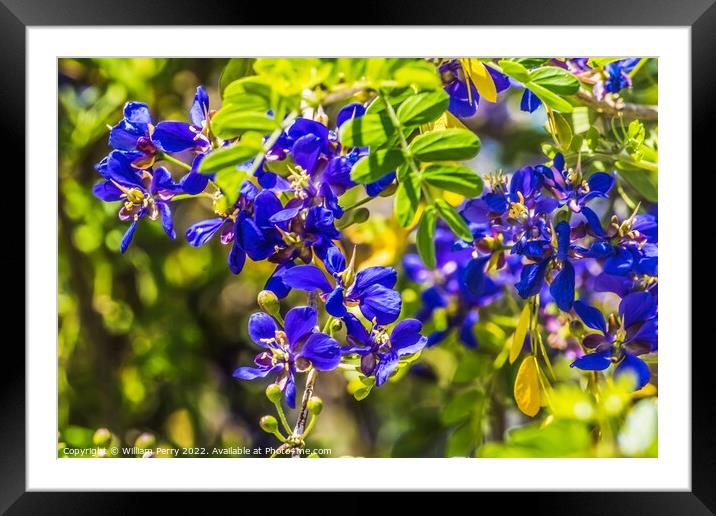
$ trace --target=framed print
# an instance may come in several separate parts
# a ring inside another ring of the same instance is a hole
[[[20,264],[17,239],[9,237],[8,270],[25,270],[26,348],[14,350],[4,393],[3,508],[14,514],[40,511],[50,503],[60,512],[132,511],[137,502],[127,491],[350,491],[528,491],[516,499],[568,514],[639,513],[713,513],[713,445],[708,437],[710,416],[709,350],[692,346],[691,256],[692,158],[707,150],[715,9],[709,2],[688,2],[675,14],[669,5],[586,6],[578,13],[565,1],[528,13],[506,3],[465,7],[427,5],[402,15],[386,6],[378,27],[362,7],[355,26],[257,26],[267,15],[255,6],[232,18],[225,4],[123,6],[5,2],[2,12],[6,144],[24,172],[25,262]],[[101,496],[66,491],[112,491]]]

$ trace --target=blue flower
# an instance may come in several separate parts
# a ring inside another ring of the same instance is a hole
[[[196,247],[206,244],[217,232],[221,231],[221,240],[223,244],[232,244],[228,257],[229,268],[235,274],[239,274],[243,268],[247,255],[253,260],[263,260],[275,253],[276,247],[282,243],[279,231],[269,218],[282,209],[281,202],[273,191],[266,190],[259,192],[256,186],[246,179],[241,186],[238,198],[233,207],[226,213],[222,213],[217,217],[198,222],[187,229],[186,238],[189,244]]]
[[[519,295],[524,299],[539,294],[544,284],[548,266],[552,265],[558,271],[551,282],[550,292],[560,310],[569,311],[572,307],[575,294],[575,272],[574,267],[570,260],[570,252],[574,247],[571,243],[571,229],[568,222],[562,220],[555,228],[557,240],[557,249],[555,253],[534,263],[528,264],[523,267],[520,279],[515,285]],[[541,250],[543,245],[541,240],[537,240],[538,246]]]
[[[466,78],[460,62],[456,60],[452,60],[440,66],[439,70],[443,81],[444,88],[450,97],[448,109],[453,115],[462,118],[472,117],[476,112],[479,102],[480,96],[474,84]],[[510,85],[509,78],[505,75],[493,69],[493,68],[485,64],[485,67],[492,78],[498,93],[507,89]]]
[[[124,201],[118,217],[124,221],[132,221],[121,242],[120,250],[123,254],[131,243],[139,221],[143,218],[154,220],[161,217],[162,225],[167,235],[172,239],[176,238],[169,201],[177,194],[182,192],[182,187],[174,182],[169,172],[164,168],[140,170],[132,166],[132,156],[118,151],[114,151],[95,167],[105,180],[97,184],[93,189],[94,195],[105,202]]]
[[[240,379],[249,380],[265,377],[270,374],[277,374],[276,383],[284,393],[289,408],[296,408],[296,393],[295,376],[297,372],[306,372],[312,368],[322,371],[329,371],[337,367],[341,358],[341,350],[337,342],[328,335],[316,331],[317,319],[316,309],[309,307],[295,307],[287,312],[283,328],[279,326],[271,316],[263,312],[253,313],[249,320],[248,331],[253,342],[265,349],[255,357],[256,367],[239,367],[234,371],[233,376]]]
[[[551,192],[558,201],[560,206],[566,205],[575,213],[583,213],[588,220],[598,218],[597,215],[585,205],[594,198],[607,198],[609,192],[615,183],[614,176],[603,172],[594,173],[584,182],[581,172],[577,170],[566,169],[564,158],[561,153],[557,153],[554,158],[552,167],[539,166],[535,169],[542,175],[544,187]]]
[[[183,122],[161,121],[154,127],[150,110],[147,104],[139,102],[128,102],[123,109],[124,118],[110,130],[109,144],[116,150],[132,153],[134,167],[143,169],[151,167],[155,162],[158,151],[169,152],[177,152],[189,149],[208,149],[209,141],[206,135],[207,130],[206,123],[209,107],[207,94],[203,87],[198,86],[190,112],[192,124]]]
[[[655,297],[647,292],[634,292],[623,298],[619,306],[619,318],[613,314],[606,320],[599,310],[580,301],[574,303],[575,310],[584,324],[597,332],[587,335],[583,340],[583,345],[589,352],[570,365],[583,370],[605,370],[613,363],[617,364],[614,374],[618,376],[628,371],[635,376],[637,383],[635,389],[639,390],[648,383],[650,376],[649,366],[636,356],[658,350],[658,330],[657,305]]]
[[[301,203],[293,203],[289,201],[284,208],[276,212],[269,218],[269,222],[281,228],[283,243],[268,260],[274,263],[283,264],[299,258],[306,263],[312,263],[314,255],[322,260],[326,257],[328,251],[336,246],[332,241],[339,239],[341,235],[334,225],[335,218],[331,210],[320,206],[315,206],[305,209]]]
[[[324,261],[326,268],[335,280],[335,286],[331,285],[323,271],[314,265],[298,265],[285,272],[283,280],[287,286],[311,292],[320,290],[328,313],[333,316],[343,318],[348,315],[348,308],[358,306],[367,319],[381,325],[388,324],[396,320],[401,310],[402,302],[400,294],[393,289],[397,279],[396,270],[390,267],[368,267],[354,275],[353,266],[346,267],[345,259],[337,248],[332,248],[328,252]]]
[[[375,376],[375,385],[380,388],[398,367],[400,358],[417,353],[425,347],[428,339],[420,333],[422,329],[422,323],[415,319],[406,319],[399,322],[388,335],[386,329],[379,325],[373,325],[369,333],[355,316],[349,314],[345,317],[347,341],[352,345],[342,351],[346,353],[355,353],[361,357],[360,364],[361,372],[367,376]]]

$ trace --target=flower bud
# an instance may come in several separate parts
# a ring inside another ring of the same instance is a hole
[[[337,318],[335,318],[331,323],[331,328],[333,332],[341,330],[343,323],[341,319]]]
[[[257,301],[262,310],[271,315],[275,317],[279,315],[280,305],[278,298],[275,293],[269,290],[262,290],[257,297]]]
[[[308,410],[314,415],[320,414],[323,408],[323,402],[318,396],[314,396],[309,399],[307,406]]]
[[[282,396],[282,392],[280,387],[277,384],[273,383],[267,387],[265,392],[268,399],[273,403],[279,403]]]
[[[110,431],[106,428],[100,428],[93,434],[93,442],[95,446],[100,447],[105,447],[109,445],[112,439],[112,435]]]
[[[154,448],[156,444],[156,439],[153,434],[148,432],[143,432],[145,433],[140,434],[135,441],[135,447],[139,448],[144,449]]]
[[[278,423],[275,417],[269,415],[265,415],[260,420],[260,426],[262,430],[268,433],[272,433],[278,430]]]

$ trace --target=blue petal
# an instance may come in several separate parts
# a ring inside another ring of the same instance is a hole
[[[627,329],[634,324],[651,319],[656,316],[657,306],[655,299],[650,293],[644,292],[636,292],[628,295],[621,300],[619,307],[619,312],[622,318],[624,328]]]
[[[246,217],[242,219],[238,219],[236,224],[237,238],[240,242],[242,247],[250,258],[255,261],[263,260],[272,255],[275,251],[274,241],[268,238],[266,234],[261,230],[253,219]]]
[[[171,210],[169,206],[166,202],[157,202],[156,204],[159,210],[161,218],[162,225],[164,230],[167,235],[172,240],[176,238],[176,234],[174,230],[173,223],[173,219]]]
[[[379,355],[380,359],[377,367],[375,371],[376,387],[381,387],[395,370],[398,364],[399,358],[397,354],[393,352],[389,353],[382,353]]]
[[[391,172],[378,180],[374,182],[364,185],[365,187],[366,194],[371,197],[375,197],[385,190],[389,185],[393,183],[396,178],[396,172]]]
[[[597,292],[612,292],[616,294],[620,297],[626,296],[634,287],[634,281],[627,277],[623,276],[618,276],[605,273],[602,273],[595,278],[594,283],[594,290]]]
[[[313,333],[306,341],[299,355],[309,360],[315,369],[322,371],[329,371],[336,368],[340,362],[341,356],[341,350],[336,340],[323,333]]]
[[[211,239],[211,238],[229,219],[219,217],[198,222],[194,224],[187,229],[186,236],[187,242],[191,245],[197,247],[203,245]]]
[[[590,370],[590,371],[607,369],[611,363],[611,350],[607,350],[605,351],[587,354],[575,360],[569,367],[576,367],[582,370]]]
[[[286,315],[284,327],[291,349],[294,349],[297,344],[307,335],[313,332],[317,324],[317,314],[314,308],[307,306],[291,308]]]
[[[321,147],[322,147],[320,138],[312,134],[308,134],[300,137],[293,145],[292,152],[295,163],[301,167],[306,171],[310,173],[314,170],[316,163],[321,152]]]
[[[342,253],[337,247],[333,247],[328,250],[326,254],[325,266],[329,273],[336,274],[344,271],[346,266],[346,262],[345,258]]]
[[[392,331],[390,338],[391,348],[400,356],[410,355],[416,353],[422,349],[427,342],[427,338],[421,335],[422,323],[415,319],[404,319],[398,323]]]
[[[550,292],[559,308],[564,311],[568,311],[572,308],[575,292],[575,271],[573,265],[569,262],[565,262],[563,268],[554,279],[550,287]]]
[[[190,109],[190,118],[195,126],[201,127],[207,115],[209,108],[209,98],[207,93],[203,86],[200,85],[196,90],[193,103]]]
[[[522,270],[520,281],[515,284],[518,294],[524,299],[539,293],[543,285],[546,269],[549,262],[548,260],[544,260],[534,264],[525,265]]]
[[[258,227],[264,229],[274,228],[274,223],[272,220],[273,215],[283,209],[281,202],[273,191],[267,190],[263,190],[255,197],[254,206],[254,219]]]
[[[604,271],[609,274],[625,276],[630,272],[634,263],[634,258],[632,252],[625,248],[621,247],[616,249],[616,254],[607,259],[604,264]]]
[[[415,283],[425,283],[430,277],[430,272],[423,263],[421,258],[416,254],[408,254],[403,257],[403,268],[408,278]]]
[[[605,237],[605,233],[601,225],[599,217],[593,210],[587,207],[583,207],[581,212],[586,219],[589,226],[597,237]]]
[[[283,279],[284,283],[291,288],[295,288],[311,292],[316,290],[320,290],[324,292],[330,292],[333,290],[323,271],[317,267],[312,265],[299,265],[290,269],[284,274]]]
[[[625,353],[624,359],[622,361],[616,368],[614,372],[615,379],[625,373],[633,375],[636,383],[634,390],[640,390],[649,382],[650,376],[650,371],[648,365],[643,361],[637,357],[629,353]]]
[[[154,195],[161,194],[165,199],[170,195],[175,195],[181,193],[182,189],[179,184],[175,183],[171,175],[167,169],[163,167],[157,167],[152,175],[151,192]]]
[[[347,313],[343,320],[346,326],[346,334],[349,341],[357,343],[364,346],[371,346],[370,337],[366,329],[357,317],[351,313]]]
[[[381,285],[389,289],[393,287],[397,281],[397,273],[395,269],[391,267],[373,266],[375,267],[369,267],[357,273],[356,276],[355,283],[352,290],[357,296],[366,289],[374,285]]]
[[[124,119],[131,124],[151,124],[152,122],[150,109],[146,103],[132,101],[125,104],[123,111]]]
[[[237,276],[241,272],[245,263],[246,258],[246,254],[240,246],[236,240],[233,242],[227,259],[230,271]]]
[[[331,315],[335,317],[343,317],[347,314],[347,310],[344,304],[343,288],[337,286],[327,297],[325,303],[325,307],[327,312]]]
[[[287,404],[291,409],[296,409],[296,388],[294,372],[290,368],[288,375],[286,383],[284,387],[285,396]]]
[[[264,287],[265,290],[269,290],[275,293],[278,298],[281,299],[285,298],[292,289],[284,283],[283,279],[287,270],[288,270],[296,265],[292,262],[287,262],[287,263],[279,265],[268,279]]]
[[[166,152],[177,152],[193,148],[204,142],[204,140],[196,140],[196,133],[191,130],[191,125],[185,122],[165,121],[157,124],[152,135],[152,141],[155,142],[160,149]]]
[[[251,315],[248,322],[248,332],[253,342],[262,347],[268,347],[268,343],[265,341],[275,339],[275,334],[278,328],[277,324],[271,316],[263,312],[256,312]]]
[[[365,112],[365,108],[362,104],[358,103],[353,103],[347,105],[341,109],[337,115],[336,120],[336,126],[339,127],[346,121],[363,116]]]
[[[123,192],[113,183],[109,181],[104,181],[95,185],[92,190],[94,195],[99,199],[106,202],[112,202],[122,200]]]
[[[120,245],[120,253],[124,253],[130,245],[137,227],[139,220],[134,220],[127,230],[124,235]]]
[[[126,151],[131,151],[136,149],[137,145],[137,140],[141,137],[146,137],[148,134],[148,127],[144,124],[138,125],[134,125],[124,120],[122,120],[110,129],[109,141],[109,145],[114,149]]]
[[[505,212],[508,206],[508,202],[504,194],[488,193],[483,196],[483,200],[486,202],[491,212],[500,214]]]
[[[477,348],[478,342],[473,331],[473,327],[478,320],[479,316],[477,310],[471,310],[467,315],[461,326],[459,335],[460,339],[468,348],[473,349]]]
[[[531,91],[529,89],[525,89],[521,99],[520,108],[522,111],[531,113],[538,109],[542,104],[541,100]]]
[[[589,186],[591,192],[598,192],[601,194],[606,195],[610,191],[613,186],[615,182],[615,178],[610,174],[602,172],[597,172],[590,176],[587,182]]]
[[[477,296],[481,293],[485,280],[485,276],[484,265],[491,257],[487,256],[471,260],[464,268],[461,279],[467,290],[472,295]]]
[[[120,151],[114,151],[109,154],[100,171],[100,172],[106,179],[114,181],[122,185],[126,186],[143,188],[141,172],[132,166],[131,163],[136,154],[128,153],[124,153]]]
[[[274,371],[278,373],[282,368],[281,364],[273,367],[240,367],[235,370],[232,376],[235,378],[246,380],[252,380],[258,378],[262,378]]]
[[[400,313],[402,303],[402,299],[399,293],[380,284],[376,284],[371,286],[362,293],[360,300],[360,310],[367,319],[371,321],[375,319],[379,325],[383,325],[388,324],[396,320]]]
[[[584,323],[590,328],[601,331],[605,336],[606,332],[606,323],[602,313],[597,309],[579,300],[574,303],[574,308],[577,314]]]
[[[558,248],[557,253],[557,257],[562,260],[566,260],[568,258],[568,254],[570,242],[570,228],[569,223],[565,221],[560,221],[555,228],[557,235]]]

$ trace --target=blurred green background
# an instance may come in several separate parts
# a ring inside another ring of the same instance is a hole
[[[273,408],[262,394],[268,381],[241,382],[230,377],[236,366],[250,363],[257,351],[246,335],[246,319],[256,308],[256,296],[273,268],[269,263],[248,264],[240,276],[232,276],[226,265],[226,248],[215,242],[200,248],[191,248],[182,239],[188,225],[213,215],[209,205],[196,200],[173,203],[178,239],[170,242],[158,223],[142,223],[127,254],[117,252],[126,225],[117,219],[118,206],[94,199],[90,187],[100,179],[93,166],[108,152],[108,127],[119,121],[123,104],[130,99],[148,103],[156,119],[186,120],[196,86],[204,83],[211,97],[212,109],[218,109],[218,81],[227,59],[63,59],[59,61],[59,255],[58,448],[91,446],[96,429],[108,428],[114,443],[131,446],[143,432],[153,435],[157,444],[170,447],[276,446],[275,438],[259,430],[258,419]],[[359,402],[347,392],[347,380],[338,372],[320,375],[316,390],[326,405],[308,446],[331,448],[332,455],[429,457],[471,453],[483,440],[500,441],[507,427],[525,422],[514,408],[510,391],[515,372],[506,367],[496,372],[490,369],[515,321],[505,318],[495,321],[483,320],[476,329],[483,346],[473,352],[450,340],[426,352],[405,377],[373,391],[367,399]],[[531,116],[518,111],[519,89],[497,105],[486,104],[469,124],[479,132],[484,148],[473,165],[480,173],[506,171],[542,160],[539,145],[546,140],[544,109]],[[407,244],[407,234],[386,216],[391,212],[391,200],[383,199],[371,205],[371,222],[347,234],[349,241],[359,244],[359,263],[398,265]],[[417,292],[404,284],[405,313],[411,314],[417,305]],[[516,309],[508,299],[495,308],[503,311]],[[651,82],[645,91],[655,99],[656,81]],[[182,171],[169,167],[178,179]],[[571,449],[552,453],[570,454]]]

